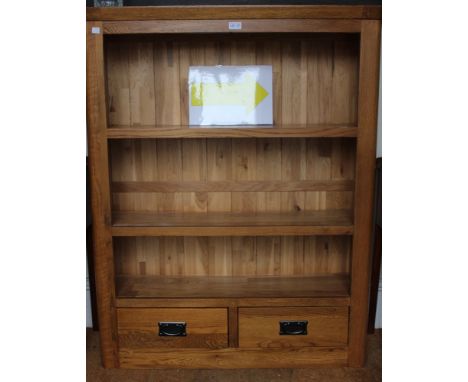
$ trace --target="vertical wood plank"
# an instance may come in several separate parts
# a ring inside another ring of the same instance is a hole
[[[304,239],[304,274],[308,274],[321,273],[317,271],[317,263],[316,254],[317,256],[316,247],[316,242],[319,236],[305,236]]]
[[[137,274],[143,276],[147,275],[147,263],[146,254],[148,253],[145,249],[141,244],[142,244],[141,238],[135,238],[135,250],[136,258],[137,270]],[[148,241],[145,242],[148,243]]]
[[[161,263],[160,265],[161,275],[172,276],[177,276],[184,275],[185,268],[184,241],[184,237],[161,237],[159,241],[160,247],[159,246],[160,259]]]
[[[251,65],[256,62],[255,41],[243,39],[244,40],[235,40],[231,42],[231,65]]]
[[[183,237],[184,245],[184,270],[183,275],[198,276],[207,276],[209,273],[209,262],[210,258],[209,254],[208,237]]]
[[[307,139],[306,144],[306,179],[312,180],[331,180],[331,157],[332,153],[331,146],[331,141],[327,139]],[[327,203],[327,194],[330,192],[324,191],[307,191],[305,197],[306,210],[323,210],[327,208],[326,201]]]
[[[113,180],[118,181],[133,181],[137,180],[135,177],[135,141],[129,140],[125,140],[121,141],[110,141],[111,146],[110,147],[112,163],[111,164]],[[140,199],[142,195],[138,195],[119,193],[121,194],[113,195],[113,202],[114,200],[116,210],[135,210],[137,207],[137,203]]]
[[[324,38],[311,38],[307,46],[308,53],[307,60],[308,73],[307,80],[307,93],[308,97],[307,122],[312,124],[317,123],[330,123],[333,119],[333,107],[331,94],[332,88],[333,62],[333,43],[330,39]]]
[[[158,276],[161,274],[160,267],[161,262],[160,255],[160,237],[146,237],[144,238],[137,238],[137,250],[139,251],[139,255],[140,263],[144,260],[145,266],[145,274],[152,276]],[[143,270],[140,264],[140,273]]]
[[[219,50],[219,41],[210,40],[205,42],[204,47],[204,62],[206,66],[222,65],[219,61],[220,57]]]
[[[208,272],[210,276],[232,276],[232,264],[231,241],[231,237],[210,237],[208,240],[208,244],[209,268]]]
[[[131,124],[135,126],[155,125],[155,98],[153,52],[153,44],[149,42],[137,42],[129,51],[129,67],[130,89]]]
[[[154,181],[158,179],[157,152],[157,140],[151,139],[146,139],[141,141],[141,151],[140,158],[143,166],[142,177],[141,181]]]
[[[304,272],[304,236],[282,236],[281,239],[281,250],[280,273],[282,276],[295,275],[302,275]]]
[[[312,236],[304,238],[304,274],[322,274],[326,273],[330,274],[345,273],[349,272],[350,241],[348,237],[334,236]]]
[[[167,180],[182,181],[182,156],[181,139],[171,139],[169,140],[161,139],[156,142],[157,148],[157,168],[159,179],[162,181]],[[158,207],[160,212],[183,212],[183,206],[182,193],[178,192],[172,193],[159,193],[159,200]]]
[[[353,180],[355,171],[355,147],[354,142],[348,139],[333,139],[332,142],[330,162],[331,178],[333,180]],[[353,201],[352,199],[353,193],[351,192],[329,192],[326,193],[326,209],[351,209]]]
[[[277,40],[273,41],[269,40],[261,40],[256,43],[256,65],[272,65],[273,79],[273,124],[280,124],[282,121],[282,112],[281,74],[281,48],[282,40]]]
[[[207,175],[206,139],[182,139],[182,177],[184,181],[206,181]],[[207,192],[183,192],[183,206],[184,212],[207,212]]]
[[[111,229],[111,206],[110,197],[108,151],[106,133],[107,128],[105,79],[104,66],[104,57],[103,34],[91,34],[91,27],[98,27],[102,32],[102,22],[87,22],[87,119],[91,183],[94,248],[94,264],[96,283],[101,351],[103,364],[105,368],[119,367],[115,305],[114,268]]]
[[[331,123],[357,123],[358,71],[357,48],[355,43],[346,36],[340,38],[336,38],[333,43],[333,71],[332,94],[331,101],[334,106]]]
[[[246,181],[256,179],[256,172],[257,168],[256,161],[256,139],[232,139],[232,166],[233,180]],[[256,192],[232,192],[232,212],[255,212],[257,203]]]
[[[304,249],[305,255],[305,269],[309,272],[319,274],[323,274],[328,272],[328,238],[324,236],[313,236],[305,238]]]
[[[306,46],[304,41],[296,40],[292,40],[282,45],[282,123],[297,124],[305,124],[307,121],[307,63]]]
[[[144,168],[144,163],[142,159],[142,140],[132,140],[132,161],[131,159],[132,166],[132,179],[137,180],[143,178]],[[133,197],[133,202],[135,210],[144,210],[147,208],[146,203],[146,198],[144,194],[140,193],[135,193]]]
[[[257,139],[256,146],[256,176],[257,180],[281,180],[281,166],[279,165],[281,162],[281,139],[273,139]],[[281,197],[281,192],[257,192],[257,211],[262,212],[276,212],[280,211]]]
[[[228,139],[207,139],[207,178],[209,181],[232,180],[232,140]],[[209,212],[231,212],[232,201],[231,192],[208,192],[208,196],[207,207]]]
[[[329,270],[330,273],[349,273],[350,247],[350,237],[344,236],[337,236],[331,237],[330,244],[329,242],[330,247]]]
[[[222,65],[231,65],[231,44],[229,40],[221,40],[219,43],[219,48],[218,52],[219,58],[219,64]]]
[[[232,262],[233,276],[251,276],[256,274],[256,242],[255,237],[231,237],[232,247]]]
[[[180,85],[179,52],[177,44],[170,40],[160,41],[158,40],[154,42],[154,64],[155,96],[155,109],[156,125],[180,125],[181,110]]]
[[[108,105],[109,125],[128,125],[131,123],[130,102],[129,60],[129,48],[128,44],[116,42],[118,41],[110,42],[106,47],[107,79]]]
[[[133,148],[131,141],[127,140],[119,140],[117,141],[113,141],[109,147],[110,152],[112,180],[115,181],[132,181],[133,172],[131,162],[133,158],[132,152]]]
[[[356,176],[354,222],[354,230],[352,256],[351,304],[350,315],[349,352],[349,365],[355,367],[361,367],[365,364],[366,352],[366,333],[368,314],[369,274],[371,244],[375,161],[378,90],[380,51],[380,39],[381,21],[362,21],[360,52],[359,102],[358,115],[358,133],[356,155]]]
[[[188,72],[190,66],[194,66],[205,65],[205,50],[202,42],[194,40],[188,40],[186,41],[179,41],[174,45],[178,47],[179,65],[179,87],[180,111],[180,123],[187,126],[189,122],[188,85]]]
[[[188,125],[189,121],[189,110],[188,87],[188,76],[189,66],[191,65],[190,58],[189,43],[185,41],[178,41],[176,45],[177,47],[179,59],[179,88],[180,110],[180,123],[183,125]]]
[[[122,275],[123,273],[122,255],[123,249],[122,239],[117,237],[113,239],[114,251],[113,250],[114,262],[115,266],[114,267],[114,271],[115,275]]]
[[[137,275],[139,274],[138,270],[137,257],[136,237],[130,237],[125,243],[124,251],[121,252],[122,257],[122,261],[123,269],[124,273],[128,275]]]
[[[281,265],[281,237],[256,237],[256,274],[259,276],[267,276],[280,275]]]
[[[229,308],[228,306],[228,327],[229,325],[228,331],[229,347],[233,347],[236,348],[239,346],[238,333],[238,308],[234,306],[230,306]]]
[[[306,143],[304,139],[286,138],[282,138],[282,157],[281,161],[282,181],[298,180],[304,180],[306,173],[306,157],[305,153],[306,147]],[[298,191],[296,192],[281,192],[281,211],[284,212],[303,211],[305,208],[305,191]]]

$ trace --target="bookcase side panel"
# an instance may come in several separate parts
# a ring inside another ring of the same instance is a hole
[[[102,30],[102,22],[87,22],[87,117],[92,199],[94,266],[95,271],[101,350],[104,368],[119,367],[117,338],[116,327],[114,273],[111,228],[111,212],[108,157],[106,131],[107,126],[106,113],[104,62],[104,52]]]
[[[361,35],[360,60],[359,99],[358,136],[356,154],[356,184],[355,188],[354,229],[352,256],[351,298],[350,319],[349,354],[349,365],[355,367],[361,367],[365,364],[369,292],[370,262],[372,228],[373,200],[375,167],[377,112],[380,50],[380,37],[381,21],[363,21]]]

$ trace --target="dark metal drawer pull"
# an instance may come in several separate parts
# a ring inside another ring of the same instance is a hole
[[[159,330],[159,336],[186,336],[186,322],[158,322]]]
[[[280,335],[307,335],[307,329],[308,321],[281,321],[279,322],[280,330]]]

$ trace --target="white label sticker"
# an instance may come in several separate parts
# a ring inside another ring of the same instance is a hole
[[[228,24],[229,30],[241,30],[242,28],[242,22],[229,22]]]
[[[91,29],[91,33],[94,34],[100,34],[100,27],[92,27]]]

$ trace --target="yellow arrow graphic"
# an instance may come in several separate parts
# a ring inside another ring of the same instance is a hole
[[[245,76],[242,82],[236,83],[223,82],[211,83],[191,83],[191,106],[229,105],[241,105],[245,107],[248,114],[261,102],[268,96],[268,92],[257,82],[251,76]]]

